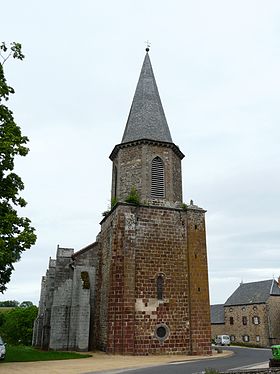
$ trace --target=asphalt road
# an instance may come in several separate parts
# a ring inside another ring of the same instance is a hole
[[[249,366],[260,363],[267,362],[271,356],[271,349],[265,349],[243,348],[239,347],[231,347],[227,348],[223,348],[234,352],[234,355],[226,358],[218,358],[198,361],[178,362],[166,365],[141,369],[117,370],[110,373],[121,373],[128,372],[132,374],[188,374],[203,373],[208,368],[218,369],[218,371],[224,371]]]

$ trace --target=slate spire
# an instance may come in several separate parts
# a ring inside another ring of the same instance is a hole
[[[172,140],[161,102],[152,67],[147,48],[147,52],[144,60],[139,79],[136,89],[125,129],[122,140],[122,143],[130,142],[141,139],[147,139],[168,142],[172,143]]]

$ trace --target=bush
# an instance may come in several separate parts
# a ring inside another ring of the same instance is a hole
[[[0,328],[0,334],[3,338],[5,342],[16,345],[19,344],[27,345],[31,345],[32,342],[33,326],[34,321],[37,316],[38,308],[35,306],[30,306],[22,308],[19,307],[15,308],[10,311],[6,312],[3,324]]]
[[[138,192],[136,188],[133,186],[131,189],[130,193],[125,200],[125,202],[137,205],[140,205],[140,197]]]
[[[5,301],[1,301],[0,303],[0,307],[15,307],[19,306],[20,303],[18,301],[14,300],[7,300]]]

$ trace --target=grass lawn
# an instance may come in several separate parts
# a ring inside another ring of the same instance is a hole
[[[15,308],[16,307],[0,307],[0,313],[4,313],[9,311]]]
[[[0,362],[0,366],[2,362],[18,362],[37,361],[60,360],[85,358],[92,356],[88,354],[82,354],[71,352],[49,351],[44,351],[38,350],[32,347],[26,346],[14,346],[7,343],[6,350],[6,356],[4,360]]]

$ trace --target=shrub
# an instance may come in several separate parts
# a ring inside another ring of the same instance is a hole
[[[4,322],[0,329],[0,333],[4,340],[8,343],[14,344],[18,344],[31,345],[32,341],[33,325],[34,321],[37,316],[38,309],[35,305],[23,308],[18,307],[11,310],[5,313]]]
[[[138,192],[136,188],[133,186],[131,189],[130,193],[125,200],[125,202],[137,205],[140,205],[140,197]]]

